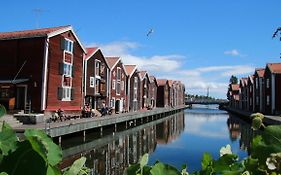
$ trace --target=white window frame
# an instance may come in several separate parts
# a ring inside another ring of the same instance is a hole
[[[113,108],[115,108],[115,98],[113,96],[110,102],[110,106]]]
[[[112,89],[115,90],[116,88],[116,82],[114,78],[112,81]]]
[[[116,76],[117,81],[121,81],[121,74],[122,76],[121,68],[119,67],[117,67]],[[120,75],[118,80],[118,77],[118,70]]]
[[[269,88],[269,82],[270,84],[269,79],[270,78],[267,78],[266,81],[266,88]]]
[[[101,61],[99,60],[95,60],[95,77],[100,79],[101,78],[99,73],[98,75],[97,72],[97,64],[99,64],[99,69],[101,73]]]
[[[64,43],[64,51],[70,54],[74,54],[73,53],[74,42],[72,40],[65,38],[64,37],[65,42]]]
[[[62,101],[71,101],[71,89],[73,88],[69,87],[63,87],[62,94]],[[68,94],[67,92],[68,90]],[[66,95],[67,93],[67,97]]]
[[[121,91],[124,91],[125,87],[125,85],[124,81],[121,81]]]
[[[62,76],[62,85],[63,89],[65,87],[67,87],[65,88],[70,87],[71,89],[72,85],[72,77],[64,74]],[[70,86],[65,86],[64,84],[64,77],[66,77],[70,78]]]
[[[95,77],[90,77],[90,87],[93,88],[95,87]]]
[[[71,77],[72,77],[72,71],[73,67],[72,69],[73,66],[74,65],[66,62],[63,62],[63,75],[65,75]],[[64,69],[67,68],[64,66],[68,66],[67,67],[68,70]]]
[[[116,95],[120,95],[121,93],[121,82],[120,81],[116,81]],[[118,92],[118,86],[120,88],[120,92]]]
[[[100,89],[101,80],[100,79],[96,79],[95,82],[95,86],[98,85]],[[100,94],[100,92],[98,92],[98,88],[95,87],[95,94]],[[97,82],[98,82],[98,83],[97,84]]]

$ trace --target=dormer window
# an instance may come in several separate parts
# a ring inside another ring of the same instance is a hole
[[[62,49],[69,53],[73,53],[73,41],[72,41],[68,39],[64,38],[60,41],[62,42],[61,45]]]

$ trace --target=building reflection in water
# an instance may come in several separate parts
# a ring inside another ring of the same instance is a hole
[[[112,133],[103,137],[77,144],[76,142],[76,146],[66,145],[67,148],[63,150],[64,160],[61,166],[62,169],[69,166],[77,159],[81,156],[85,156],[87,159],[86,166],[92,169],[90,174],[97,175],[115,175],[124,174],[124,172],[130,164],[137,163],[144,153],[152,153],[156,148],[157,144],[166,144],[174,140],[183,132],[184,128],[184,114],[185,113],[181,112],[162,119],[143,124],[135,127],[112,134]],[[62,142],[68,142],[67,140]],[[73,139],[71,142],[73,143]]]
[[[260,131],[255,131],[251,129],[251,125],[246,121],[243,120],[237,116],[232,114],[229,114],[229,117],[227,121],[228,131],[229,129],[230,139],[231,141],[235,141],[240,138],[239,143],[241,151],[242,150],[244,150],[248,152],[249,155],[250,153],[251,143],[252,139],[260,133]]]

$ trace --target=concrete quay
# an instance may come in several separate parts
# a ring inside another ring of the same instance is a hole
[[[28,124],[24,124],[18,127],[12,128],[18,133],[23,133],[27,128],[39,129],[43,130],[51,137],[59,137],[59,142],[61,142],[61,136],[67,135],[80,132],[85,136],[87,130],[91,129],[100,128],[101,135],[103,131],[103,127],[108,126],[112,126],[116,128],[119,123],[124,123],[129,126],[130,125],[136,125],[139,120],[151,121],[157,119],[162,118],[168,115],[174,114],[182,110],[186,109],[186,106],[177,107],[159,108],[148,110],[118,114],[103,116],[104,117],[85,118],[63,121],[64,122],[40,123],[32,125]]]
[[[269,125],[277,125],[281,124],[281,116],[274,116],[268,115],[264,115],[264,121],[263,119],[264,124]],[[228,107],[224,107],[225,110],[231,113],[237,114],[242,116],[247,117],[244,119],[250,120],[251,113],[252,115],[253,113],[254,112],[247,111],[243,111],[241,110]]]

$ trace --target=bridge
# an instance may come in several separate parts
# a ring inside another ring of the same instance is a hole
[[[229,102],[228,100],[222,99],[206,99],[208,98],[201,99],[187,98],[185,99],[185,103],[186,105],[199,104],[207,105],[210,104],[217,104],[221,106],[223,105],[227,105]]]

